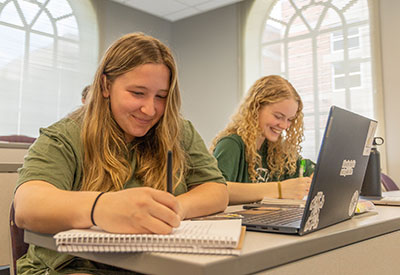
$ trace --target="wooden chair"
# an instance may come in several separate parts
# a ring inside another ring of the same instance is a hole
[[[17,260],[27,252],[29,245],[24,242],[24,230],[18,227],[15,223],[15,218],[14,220],[15,212],[13,203],[12,201],[10,209],[9,222],[10,228],[11,250],[12,254],[11,261],[10,270],[13,270],[15,275],[17,274],[16,263]]]

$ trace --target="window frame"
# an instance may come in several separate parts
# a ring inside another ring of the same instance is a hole
[[[261,54],[262,36],[265,20],[272,10],[277,0],[255,0],[252,5],[248,7],[247,14],[243,31],[242,52],[243,59],[242,76],[242,93],[244,96],[250,87],[262,74]],[[380,22],[379,5],[378,1],[370,0],[366,0],[368,4],[370,18],[371,67],[374,108],[375,117],[378,122],[378,127],[376,135],[385,138],[385,120],[383,104],[382,69],[382,59],[380,49],[380,39],[379,26]],[[386,149],[386,145],[380,146],[381,160],[382,171],[386,171],[387,164]],[[361,30],[359,30],[360,38],[360,43],[363,43]],[[362,62],[360,63],[361,71],[363,70]]]
[[[22,31],[21,35],[25,37],[21,48],[23,53],[20,58],[14,58],[21,63],[21,70],[16,72],[10,72],[15,79],[5,76],[4,80],[16,86],[9,92],[19,92],[18,103],[14,97],[13,104],[17,104],[16,108],[18,116],[13,123],[15,127],[11,125],[3,129],[1,133],[9,135],[13,134],[37,137],[39,133],[39,127],[49,126],[49,121],[55,122],[81,105],[80,96],[81,89],[92,81],[93,75],[98,63],[99,45],[99,33],[96,13],[92,1],[81,1],[65,0],[64,4],[69,5],[68,10],[64,10],[59,14],[54,4],[61,4],[55,0],[31,0],[28,4],[18,0],[10,0],[1,2],[0,13],[4,12],[3,8],[11,8],[19,14],[19,24],[13,24],[1,20],[0,25],[4,28]],[[62,29],[71,25],[58,25],[72,18],[77,30],[74,38],[63,36]],[[36,74],[44,70],[53,71],[58,78],[43,82],[46,77],[45,73],[42,80],[36,79],[34,75],[30,73],[36,70]],[[40,113],[44,105],[51,107],[53,111],[50,118],[38,113],[38,123],[32,121],[31,112]],[[45,47],[33,48],[34,36],[48,40]],[[42,15],[49,27],[48,31],[35,28]],[[45,102],[49,101],[46,90],[48,95],[49,90],[55,91],[50,95],[55,98],[50,105]],[[39,51],[47,51],[47,63],[39,55]],[[65,55],[73,49],[77,50],[75,58]],[[68,44],[64,49],[59,50],[63,43],[72,43],[77,46],[72,47]],[[71,62],[69,68],[67,64],[63,66],[59,60],[63,53],[64,63]],[[43,87],[47,89],[35,89],[31,85],[36,80],[35,86]],[[40,63],[35,64],[31,57],[36,58]],[[50,85],[45,87],[39,81]],[[20,5],[28,5],[27,10]],[[21,115],[26,118],[21,122]],[[72,75],[79,75],[78,79]],[[7,72],[7,67],[2,69]],[[24,20],[29,16],[30,20]],[[3,96],[7,97],[7,92]],[[25,86],[29,88],[27,91]]]

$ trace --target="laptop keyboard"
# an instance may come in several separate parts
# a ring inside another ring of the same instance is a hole
[[[305,208],[300,208],[296,207],[298,208],[283,209],[279,211],[274,211],[251,215],[244,217],[242,221],[244,225],[247,223],[250,224],[255,224],[278,225],[287,225],[297,221],[301,219]]]

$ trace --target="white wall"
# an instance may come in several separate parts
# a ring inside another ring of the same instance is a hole
[[[172,28],[173,46],[178,65],[183,103],[183,113],[186,118],[192,121],[208,146],[212,139],[227,123],[229,118],[238,102],[239,96],[239,56],[238,25],[238,5],[231,5],[216,10],[178,21],[173,23]]]
[[[385,113],[386,131],[387,161],[388,173],[399,186],[400,184],[400,129],[399,125],[400,113],[400,91],[399,87],[400,65],[400,37],[398,29],[400,25],[400,1],[396,0],[380,0],[381,36],[381,48],[383,72],[383,84]]]
[[[156,37],[171,47],[171,22],[165,20],[157,17],[117,3],[107,0],[92,0],[93,5],[97,13],[97,18],[99,23],[100,41],[100,58],[105,51],[116,39],[125,34],[133,32],[143,32],[149,35]]]
[[[172,23],[133,9],[105,0],[93,0],[94,5],[97,9],[100,26],[101,53],[113,41],[122,34],[135,31],[141,31],[157,37],[171,47],[177,59],[180,83],[183,100],[183,115],[192,121],[208,145],[217,132],[224,127],[239,103],[242,85],[240,71],[242,66],[241,53],[241,41],[244,18],[246,11],[254,0],[248,0],[178,21]],[[400,74],[400,39],[397,28],[400,23],[400,0],[380,0],[381,51],[383,69],[382,73],[385,111],[387,158],[387,172],[399,186],[400,182],[400,136],[400,129],[397,122],[400,117],[400,108],[397,106],[400,102],[397,79]]]
[[[106,0],[92,0],[98,16],[100,35],[100,57],[113,41],[122,35],[131,32],[140,31],[156,37],[170,46],[177,60],[180,86],[182,95],[182,112],[187,119],[191,120],[208,145],[213,137],[224,127],[237,104],[240,96],[239,57],[238,14],[240,5],[235,4],[175,22],[170,22],[131,8]]]

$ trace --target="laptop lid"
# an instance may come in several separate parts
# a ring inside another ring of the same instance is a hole
[[[260,204],[244,205],[245,211],[239,211],[244,217],[243,224],[247,226],[247,230],[255,231],[297,234],[303,235],[339,222],[349,219],[354,215],[367,165],[374,135],[378,122],[332,105],[330,110],[312,181],[305,205],[300,209],[294,210],[287,206],[275,206],[271,208],[271,204]],[[295,221],[290,218],[283,220],[281,216],[295,211],[302,216]],[[280,224],[286,225],[279,225],[274,222],[268,222],[271,215],[279,216]],[[251,217],[265,215],[269,216],[262,219]],[[283,211],[278,214],[278,210]]]
[[[328,118],[317,162],[304,211],[299,234],[302,235],[351,218],[354,214],[356,208],[370,153],[374,136],[377,126],[377,122],[368,118],[340,108],[332,105]]]

